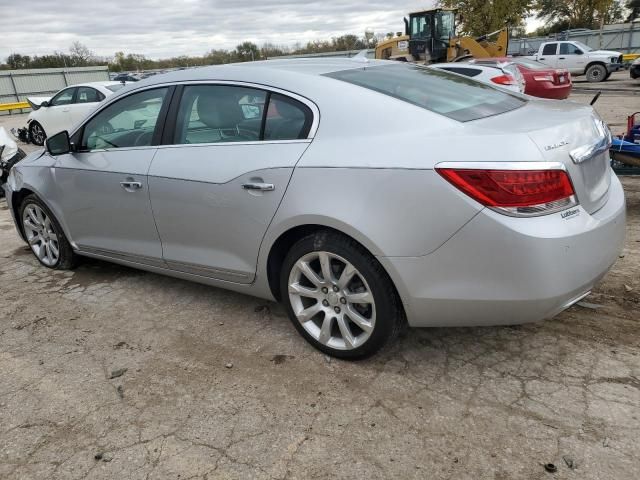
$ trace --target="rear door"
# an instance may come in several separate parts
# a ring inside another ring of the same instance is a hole
[[[587,59],[585,59],[584,52],[577,46],[571,43],[561,43],[559,49],[558,61],[555,67],[566,69],[575,74],[580,74],[585,71],[587,63]]]
[[[239,283],[249,283],[254,279],[259,246],[283,196],[295,166],[310,143],[317,115],[314,105],[303,99],[252,87],[229,84],[184,85],[172,105],[163,143],[153,161],[149,173],[149,184],[152,206],[163,249],[164,260],[173,270]]]
[[[133,93],[120,99],[106,107],[92,118],[72,138],[79,146],[78,151],[58,157],[55,167],[56,184],[59,203],[72,238],[82,252],[156,266],[163,266],[161,246],[151,210],[147,173],[160,141],[161,129],[172,90],[166,86]]]
[[[548,43],[543,46],[541,54],[538,57],[538,61],[552,67],[557,67],[558,59],[558,43],[554,42],[552,43]]]

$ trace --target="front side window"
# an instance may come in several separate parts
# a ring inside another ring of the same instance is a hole
[[[155,129],[168,88],[160,88],[133,94],[121,99],[107,107],[94,117],[85,125],[82,137],[82,150],[89,150],[150,146],[153,140]]]
[[[72,104],[76,88],[70,88],[64,90],[60,92],[55,96],[53,98],[50,103],[51,106],[59,106]]]
[[[573,44],[563,43],[564,44],[560,44],[560,54],[563,55],[577,55],[584,54],[582,53],[584,52],[574,45]]]
[[[95,103],[100,101],[105,98],[101,93],[94,89],[90,87],[78,87],[78,90],[76,98],[76,103]]]
[[[349,83],[387,95],[458,121],[469,121],[503,113],[516,109],[526,104],[526,100],[489,85],[435,68],[399,63],[392,65],[360,68],[329,73],[324,76]]]
[[[549,43],[551,44],[547,44],[544,46],[542,54],[545,55],[556,55],[557,49],[557,44],[555,43]]]

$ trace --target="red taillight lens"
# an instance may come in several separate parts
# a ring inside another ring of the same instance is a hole
[[[567,173],[562,170],[507,170],[473,169],[437,168],[438,173],[456,187],[483,205],[512,215],[521,216],[541,215],[555,212],[577,204],[573,187]]]
[[[517,85],[517,81],[516,80],[513,76],[506,74],[491,78],[491,81],[497,84],[504,85]]]

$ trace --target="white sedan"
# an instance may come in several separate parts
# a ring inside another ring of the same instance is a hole
[[[52,97],[31,97],[27,99],[32,109],[27,121],[27,127],[31,142],[37,145],[43,145],[46,138],[64,130],[70,131],[74,125],[78,123],[103,100],[124,86],[122,82],[105,81],[80,84],[67,87],[57,93]]]
[[[524,93],[525,89],[525,82],[524,78],[515,64],[508,62],[501,62],[494,65],[484,65],[472,64],[461,62],[447,63],[435,64],[430,67],[443,70],[473,78],[478,81],[519,93]]]

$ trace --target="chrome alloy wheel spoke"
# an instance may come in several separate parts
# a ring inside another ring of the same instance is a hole
[[[374,330],[376,314],[375,301],[369,285],[359,271],[343,257],[326,251],[316,251],[303,256],[294,265],[290,273],[288,285],[289,299],[293,310],[299,322],[312,337],[322,344],[335,349],[346,350],[357,348],[366,342]]]
[[[58,241],[58,237],[55,233],[51,221],[45,212],[38,206],[34,204],[30,204],[25,209],[23,213],[23,226],[27,240],[33,252],[41,262],[48,266],[54,266],[58,261],[60,254]]]

